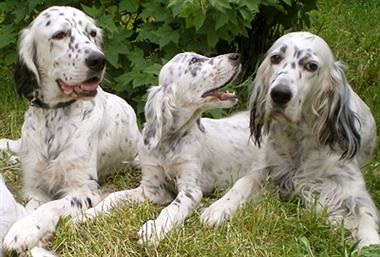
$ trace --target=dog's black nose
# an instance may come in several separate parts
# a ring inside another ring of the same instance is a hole
[[[103,54],[99,52],[93,52],[86,58],[85,62],[86,64],[91,70],[96,72],[101,70],[105,67],[106,61],[104,54]]]
[[[234,64],[240,64],[240,54],[236,53],[230,53],[228,57],[230,61]]]
[[[292,96],[292,93],[287,85],[280,84],[276,86],[271,90],[270,95],[274,103],[282,105],[288,103],[290,100]]]

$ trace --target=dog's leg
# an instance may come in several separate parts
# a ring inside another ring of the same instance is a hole
[[[346,165],[336,165],[334,172],[335,176],[329,177],[324,180],[323,184],[313,186],[318,189],[316,193],[319,195],[317,210],[321,210],[326,207],[328,213],[333,224],[338,225],[342,222],[347,229],[350,230],[356,239],[360,240],[359,244],[359,248],[373,244],[380,244],[380,238],[377,231],[378,227],[378,212],[375,205],[367,191],[363,177],[360,170],[357,165],[349,161]]]
[[[116,207],[124,202],[143,202],[144,200],[148,200],[154,203],[165,204],[173,200],[173,196],[166,190],[167,184],[165,177],[165,173],[160,169],[154,166],[143,166],[142,173],[143,171],[143,175],[141,183],[139,187],[133,189],[116,192],[110,194],[103,200],[93,208],[87,210],[77,216],[74,220],[76,222],[82,223],[88,220],[90,220],[102,214],[106,214],[110,212],[114,207]]]
[[[54,232],[56,226],[61,216],[62,217],[71,216],[73,217],[78,215],[82,210],[90,207],[94,203],[98,203],[100,199],[99,193],[89,191],[85,192],[82,187],[76,191],[74,191],[61,199],[48,202],[41,205],[33,212],[13,224],[13,225],[5,236],[3,243],[6,250],[14,250],[18,252],[22,252],[34,247],[45,234]]]
[[[260,171],[255,171],[250,174],[243,177],[236,181],[236,182],[233,186],[225,195],[203,211],[200,219],[202,224],[204,224],[210,227],[217,227],[224,223],[228,219],[232,216],[239,207],[243,204],[258,198],[259,194],[260,195],[264,180],[266,176],[264,171],[258,170]]]
[[[358,217],[359,224],[357,230],[356,236],[360,241],[359,248],[370,245],[375,244],[380,244],[380,238],[378,232],[378,212],[372,200],[368,194],[366,194],[361,197],[354,198],[355,203],[359,208],[358,213]]]
[[[180,171],[176,177],[178,193],[174,201],[162,210],[156,219],[147,221],[140,229],[138,233],[138,244],[146,244],[149,246],[156,246],[165,236],[169,232],[173,229],[181,226],[185,220],[195,209],[201,201],[203,195],[201,189],[196,182],[197,180],[198,168],[187,165],[182,165]]]
[[[354,237],[358,240],[360,240],[358,246],[360,250],[362,247],[374,244],[380,244],[380,239],[379,235],[377,231],[378,227],[378,212],[373,202],[368,193],[364,192],[360,192],[362,195],[354,194],[346,197],[346,199],[342,199],[342,204],[341,208],[336,209],[335,206],[326,206],[329,213],[329,218],[333,224],[338,225],[341,221],[347,229],[351,231]]]

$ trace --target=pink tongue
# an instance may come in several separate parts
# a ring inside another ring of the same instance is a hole
[[[69,95],[70,94],[73,92],[73,87],[67,86],[65,84],[61,83],[61,88],[63,89],[64,93]]]
[[[92,91],[96,90],[98,86],[98,82],[94,82],[90,83],[85,83],[81,84],[80,88],[83,90],[88,91]]]

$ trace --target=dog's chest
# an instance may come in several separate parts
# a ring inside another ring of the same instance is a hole
[[[49,161],[55,160],[60,154],[63,151],[70,145],[75,138],[77,130],[79,126],[79,117],[71,117],[69,112],[71,110],[58,109],[54,110],[28,110],[25,116],[25,119],[22,131],[22,150],[25,150],[27,155],[33,148],[33,153],[39,155],[42,160]]]
[[[304,162],[308,159],[308,157],[315,149],[316,145],[313,138],[312,133],[312,128],[296,127],[286,127],[275,124],[271,129],[268,140],[268,146],[269,150],[266,157],[272,164],[280,166],[285,167],[290,170],[298,170],[303,167]]]

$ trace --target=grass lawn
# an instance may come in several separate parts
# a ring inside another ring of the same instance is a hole
[[[330,228],[325,215],[317,215],[312,211],[305,209],[298,199],[284,201],[274,192],[269,193],[253,205],[246,205],[228,222],[217,230],[200,226],[199,217],[202,209],[215,200],[221,193],[205,199],[197,212],[188,219],[184,227],[172,233],[155,249],[146,248],[136,244],[135,236],[140,227],[146,220],[155,218],[162,207],[146,203],[138,206],[132,205],[116,211],[111,215],[101,217],[84,225],[74,225],[69,219],[61,220],[50,247],[62,256],[88,257],[95,256],[187,256],[201,257],[206,256],[274,256],[308,256],[312,257],[327,256],[380,256],[380,247],[369,247],[358,253],[350,253],[354,242],[349,233],[342,228]],[[376,0],[361,1],[353,0],[320,0],[318,4],[320,11],[313,11],[311,28],[304,28],[322,36],[328,42],[338,58],[347,64],[347,77],[352,86],[371,108],[379,125],[380,123],[380,2]],[[0,137],[18,138],[27,103],[16,96],[12,85],[10,72],[0,75],[1,90],[0,101]],[[380,147],[378,147],[375,159],[364,172],[368,187],[378,207],[380,207]],[[116,169],[116,175],[104,179],[104,183],[113,190],[135,187],[138,183],[139,173]],[[8,164],[4,161],[0,161],[0,169],[12,191],[20,197],[20,181],[21,173],[17,166]]]

